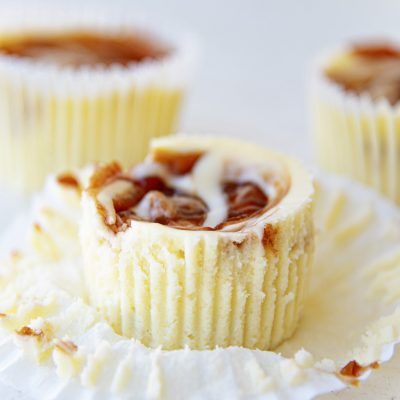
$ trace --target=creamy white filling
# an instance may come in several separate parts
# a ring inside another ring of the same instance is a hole
[[[197,162],[192,172],[192,176],[193,184],[197,194],[207,205],[209,209],[204,225],[208,227],[214,227],[226,220],[228,212],[228,206],[226,197],[222,189],[221,183],[223,174],[224,165],[224,161],[222,157],[215,153],[208,153]]]

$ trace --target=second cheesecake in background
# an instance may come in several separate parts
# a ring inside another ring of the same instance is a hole
[[[400,98],[400,48],[395,44],[388,42],[375,42],[371,41],[343,48],[329,54],[316,67],[312,91],[312,106],[317,157],[320,164],[329,171],[349,176],[371,186],[400,205],[400,109],[398,105]]]
[[[117,158],[124,165],[129,165],[142,159],[146,153],[149,139],[174,132],[192,63],[192,47],[187,40],[168,36],[145,23],[132,21],[127,17],[111,14],[105,18],[100,12],[81,15],[77,9],[65,15],[56,26],[52,22],[53,14],[46,15],[46,11],[32,19],[8,21],[7,25],[1,25],[0,38],[0,119],[1,123],[0,146],[0,182],[27,191],[39,188],[48,173],[75,168],[91,162],[111,160]]]

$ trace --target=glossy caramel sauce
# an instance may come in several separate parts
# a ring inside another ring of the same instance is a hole
[[[115,34],[101,33],[86,31],[81,32],[55,33],[29,35],[0,41],[0,53],[11,56],[48,62],[59,65],[76,67],[85,66],[108,66],[115,64],[126,66],[132,63],[137,63],[149,59],[159,59],[164,57],[171,51],[164,46],[142,35],[125,33]]]
[[[400,99],[400,49],[386,43],[372,43],[370,44],[354,45],[350,50],[348,54],[348,60],[342,64],[333,65],[325,70],[327,78],[341,86],[345,91],[352,92],[357,94],[368,93],[374,101],[385,97],[394,106]]]
[[[190,228],[202,227],[209,211],[207,206],[202,199],[167,186],[163,180],[156,176],[151,176],[138,180],[130,179],[126,177],[121,178],[132,182],[132,190],[113,198],[113,204],[118,216],[117,222],[120,226],[131,220],[142,220],[132,209],[146,196],[146,202],[151,211],[149,221],[175,227]],[[224,224],[236,222],[256,215],[268,205],[268,198],[258,186],[251,182],[235,182],[227,181],[222,183],[223,191],[226,195],[228,206],[228,217],[223,223],[214,228],[219,230]]]

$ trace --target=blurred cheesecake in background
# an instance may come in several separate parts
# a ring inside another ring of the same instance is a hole
[[[329,171],[349,176],[373,187],[400,205],[400,109],[398,105],[400,98],[400,46],[386,42],[372,42],[372,41],[343,48],[324,57],[318,64],[315,72],[312,93],[312,101],[316,150],[319,163]]]
[[[47,173],[78,167],[91,162],[118,159],[124,165],[130,165],[141,160],[146,153],[150,138],[170,134],[175,130],[182,100],[189,77],[193,59],[192,45],[187,39],[176,38],[152,28],[147,23],[131,21],[128,16],[102,15],[94,13],[81,15],[77,10],[60,18],[54,24],[52,12],[44,12],[30,19],[28,14],[0,26],[0,182],[25,191],[35,190],[41,186]]]
[[[312,178],[299,163],[261,147],[233,140],[194,137],[174,136],[153,141],[149,157],[131,170],[124,170],[116,163],[97,166],[82,197],[81,247],[83,252],[86,281],[90,301],[120,334],[140,340],[145,346],[178,349],[188,346],[192,349],[212,349],[216,347],[242,346],[248,348],[271,349],[292,335],[298,325],[313,257],[314,241],[312,210],[314,196]]]

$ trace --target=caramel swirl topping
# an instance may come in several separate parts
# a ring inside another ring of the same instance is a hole
[[[201,198],[174,189],[166,185],[162,179],[153,176],[139,181],[132,181],[132,191],[116,196],[113,201],[121,223],[125,223],[131,220],[146,220],[172,226],[191,228],[200,227],[204,224],[209,208]],[[226,181],[223,185],[223,192],[227,198],[229,210],[228,218],[223,223],[229,223],[248,218],[257,214],[267,205],[268,201],[267,197],[258,186],[250,182],[238,183]],[[140,210],[133,208],[140,202]],[[148,213],[140,213],[144,208]],[[149,180],[153,185],[148,185]]]
[[[385,97],[394,106],[400,99],[400,49],[386,43],[365,44],[354,45],[347,55],[345,62],[332,65],[325,70],[326,77],[340,86],[346,91],[353,92],[357,94],[368,93],[374,101]]]
[[[156,153],[152,160],[139,165],[126,174],[113,164],[108,165],[109,171],[100,168],[92,179],[92,192],[97,198],[99,211],[103,214],[106,222],[115,232],[126,229],[132,220],[154,222],[181,229],[194,229],[219,230],[230,224],[234,224],[257,216],[276,203],[283,194],[280,187],[276,188],[265,176],[260,175],[260,171],[249,174],[247,166],[238,168],[233,160],[222,160],[214,155],[197,153],[180,153],[162,154]]]
[[[126,66],[135,62],[141,62],[147,59],[160,59],[166,56],[170,50],[163,45],[141,35],[131,33],[109,34],[87,31],[76,32],[37,34],[23,37],[4,39],[0,41],[0,52],[6,55],[43,61],[59,65],[76,67],[85,66],[108,66],[115,64]]]

